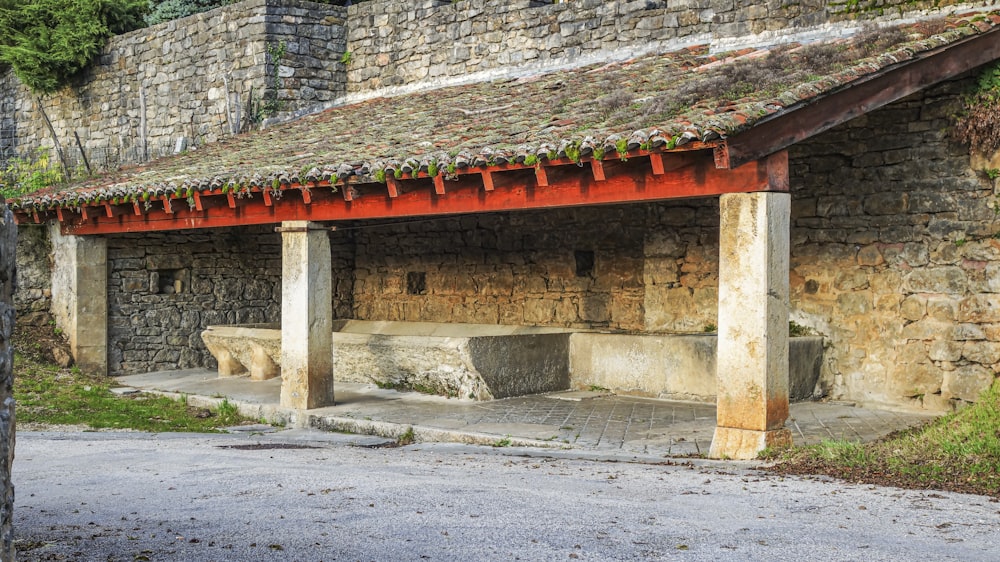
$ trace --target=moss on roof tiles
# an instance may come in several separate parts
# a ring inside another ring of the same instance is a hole
[[[707,141],[734,135],[761,120],[927,51],[988,30],[1000,23],[998,11],[880,29],[867,29],[852,38],[803,45],[793,44],[766,50],[746,49],[725,53],[709,53],[707,46],[519,78],[477,83],[343,105],[266,130],[229,138],[186,152],[14,200],[14,208],[76,207],[84,202],[123,201],[231,186],[268,187],[305,176],[340,179],[355,175],[362,181],[375,181],[405,166],[422,170],[445,170],[449,164],[494,165],[500,160],[522,162],[529,156],[579,156],[581,146],[599,146],[602,152],[628,146],[636,131],[655,131],[667,150],[693,139]]]

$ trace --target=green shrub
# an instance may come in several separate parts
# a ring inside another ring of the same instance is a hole
[[[101,49],[107,37],[142,27],[144,15],[149,7],[147,0],[31,0],[27,2],[20,0],[0,0],[0,63],[10,65],[19,79],[35,93],[50,93],[65,85],[84,68]]]
[[[48,149],[39,148],[27,158],[16,158],[9,160],[5,169],[0,169],[0,196],[4,199],[15,198],[21,196],[62,183],[65,179],[61,169],[51,161]]]

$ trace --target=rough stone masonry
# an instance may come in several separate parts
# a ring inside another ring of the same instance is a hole
[[[16,288],[16,262],[17,229],[12,214],[2,202],[0,202],[0,274],[0,560],[7,562],[14,561],[13,531],[12,526],[14,494],[14,489],[11,478],[11,470],[14,456],[15,434],[15,406],[13,394],[13,364],[14,356],[11,338],[15,317],[13,302],[13,294]]]

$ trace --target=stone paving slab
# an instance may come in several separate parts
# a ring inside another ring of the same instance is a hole
[[[337,405],[303,412],[279,408],[280,379],[257,381],[236,377],[219,378],[213,370],[184,370],[118,377],[121,384],[147,391],[187,395],[191,401],[220,401],[224,397],[250,415],[301,427],[319,427],[393,437],[412,427],[420,440],[489,444],[498,442],[586,450],[600,453],[672,456],[707,454],[715,428],[715,405],[615,395],[604,392],[568,391],[482,402],[379,389],[373,385],[338,383],[335,388]],[[814,444],[826,439],[869,441],[928,420],[933,416],[862,408],[843,403],[793,402],[787,426],[791,430],[796,444]]]

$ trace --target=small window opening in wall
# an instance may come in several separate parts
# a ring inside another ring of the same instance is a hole
[[[577,277],[592,277],[594,273],[595,255],[593,251],[581,250],[576,250],[574,253],[575,258],[576,274]]]
[[[426,272],[408,272],[406,280],[407,290],[407,294],[414,295],[422,295],[426,294]]]
[[[170,269],[163,269],[150,272],[150,292],[156,294],[175,294],[184,292],[187,290],[184,270]]]

